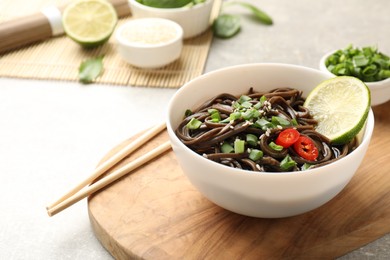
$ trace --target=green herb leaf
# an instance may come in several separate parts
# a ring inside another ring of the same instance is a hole
[[[214,35],[221,38],[230,38],[237,34],[240,30],[241,26],[240,19],[240,17],[236,15],[226,14],[220,14],[215,20],[212,27],[213,29]]]
[[[272,19],[268,14],[261,10],[257,7],[251,4],[246,2],[236,1],[231,1],[233,2],[229,2],[228,1],[229,5],[236,4],[246,8],[251,11],[255,18],[259,21],[265,24],[269,25],[273,24],[273,20]]]
[[[82,83],[87,84],[93,82],[96,78],[102,74],[103,70],[103,56],[99,56],[101,57],[93,58],[89,59],[81,63],[81,64],[79,68],[79,79]]]

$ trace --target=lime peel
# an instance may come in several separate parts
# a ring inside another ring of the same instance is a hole
[[[370,90],[362,81],[354,77],[348,76],[341,76],[329,79],[321,83],[310,92],[303,106],[308,108],[314,119],[318,121],[318,125],[316,127],[316,131],[329,138],[334,145],[349,143],[363,128],[367,119],[370,107]]]

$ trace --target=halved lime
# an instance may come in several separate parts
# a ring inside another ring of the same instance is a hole
[[[67,6],[64,11],[62,16],[62,20],[65,33],[72,39],[84,47],[95,47],[107,42],[114,30],[118,20],[117,14],[113,6],[110,2],[103,0],[81,0],[79,1],[75,1]]]
[[[344,144],[352,140],[360,131],[363,127],[366,121],[370,107],[370,90],[362,81],[354,77],[346,76],[338,76],[324,81],[314,88],[309,94],[304,104],[310,111],[312,115],[318,122],[316,130],[330,139],[333,144]]]

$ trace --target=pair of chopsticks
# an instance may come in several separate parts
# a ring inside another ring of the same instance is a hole
[[[46,207],[48,215],[52,216],[58,213],[84,198],[108,185],[158,156],[171,148],[170,142],[168,141],[148,152],[139,157],[127,164],[114,171],[107,176],[93,183],[95,180],[111,168],[128,155],[130,154],[156,135],[166,128],[165,122],[155,126],[144,133],[134,141],[130,143],[106,161],[96,168],[94,172],[87,178],[55,202]]]

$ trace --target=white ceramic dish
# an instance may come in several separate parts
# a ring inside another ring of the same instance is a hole
[[[369,87],[371,94],[371,105],[374,106],[379,105],[386,102],[390,100],[390,78],[388,78],[388,79],[380,81],[374,82],[365,82],[365,84]],[[327,53],[320,59],[320,61],[319,66],[320,70],[326,73],[331,77],[335,77],[335,75],[329,71],[326,67],[325,62],[329,56],[335,52],[336,51],[332,51]]]
[[[146,6],[140,3],[135,0],[129,0],[129,3],[132,14],[135,18],[156,17],[168,19],[172,20],[179,24],[183,29],[183,35],[184,39],[193,37],[198,35],[202,33],[208,29],[210,25],[210,18],[214,0],[207,0],[203,3],[197,4],[191,7],[173,8],[166,9],[162,8],[157,8]]]
[[[306,212],[321,206],[333,198],[346,186],[357,170],[366,152],[372,135],[374,124],[374,117],[371,109],[369,114],[362,142],[354,151],[347,156],[331,164],[321,167],[300,172],[273,173],[269,172],[257,173],[231,168],[211,161],[192,151],[179,140],[174,132],[183,118],[185,109],[197,107],[205,101],[212,97],[222,93],[231,93],[237,95],[246,93],[251,86],[257,91],[269,90],[279,87],[289,87],[301,89],[305,96],[318,84],[330,76],[322,71],[298,66],[283,64],[250,64],[226,68],[205,74],[187,83],[177,91],[169,103],[167,121],[168,132],[174,152],[183,171],[190,181],[203,195],[216,204],[231,211],[248,216],[268,218],[288,217]]]
[[[170,20],[159,18],[144,18],[131,20],[118,28],[115,34],[117,45],[117,50],[121,57],[130,64],[137,67],[150,69],[162,67],[176,60],[180,57],[183,45],[183,30],[178,24]]]

